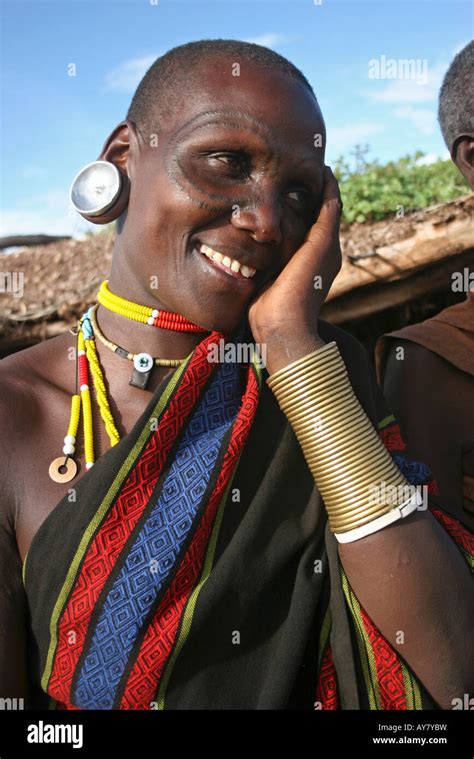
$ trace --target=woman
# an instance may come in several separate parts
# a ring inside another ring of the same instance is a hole
[[[379,489],[409,487],[410,464],[394,421],[385,408],[362,349],[350,336],[318,319],[319,310],[340,266],[338,231],[341,204],[336,181],[324,162],[325,127],[315,96],[303,75],[281,56],[257,45],[225,40],[208,40],[177,47],[155,62],[138,87],[125,120],[114,129],[95,164],[75,181],[71,196],[82,214],[102,224],[118,217],[112,269],[94,307],[83,316],[77,337],[67,334],[4,361],[5,414],[12,426],[5,479],[3,561],[13,572],[1,603],[3,619],[10,613],[5,651],[23,628],[22,607],[30,612],[32,701],[69,709],[451,708],[452,700],[473,684],[473,668],[467,667],[468,623],[474,607],[464,552],[471,536],[465,533],[454,542],[455,519],[421,509],[417,492],[392,503]],[[3,661],[4,692],[26,693],[25,647]],[[267,367],[241,355],[249,340],[262,347]],[[67,352],[78,341],[78,379]],[[18,580],[19,562],[24,559],[25,599]],[[214,360],[223,346],[232,360]],[[29,456],[27,468],[23,441],[28,430]],[[449,639],[449,657],[440,656]]]

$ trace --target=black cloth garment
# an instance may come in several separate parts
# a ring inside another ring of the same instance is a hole
[[[133,429],[76,483],[76,503],[62,499],[37,532],[26,559],[24,578],[31,620],[31,662],[37,705],[63,709],[374,709],[439,708],[416,677],[351,596],[338,556],[337,541],[329,530],[323,502],[292,428],[267,385],[264,369],[258,403],[242,448],[237,451],[235,467],[217,510],[210,515],[209,506],[238,433],[234,408],[218,424],[228,425],[216,444],[217,458],[209,464],[210,477],[187,517],[185,531],[177,519],[169,532],[152,532],[173,495],[173,466],[190,450],[182,447],[191,434],[199,445],[202,417],[188,416],[176,433],[162,469],[149,475],[158,454],[149,448],[158,432],[150,431],[149,418],[159,418],[163,444],[171,427],[163,424],[173,402],[187,399],[185,381],[195,370],[194,381],[201,382],[198,348],[172,388],[164,380]],[[319,333],[324,342],[337,341],[356,395],[374,425],[381,428],[384,442],[400,439],[397,426],[386,407],[363,349],[349,334],[320,320]],[[205,419],[214,419],[217,368],[203,381],[195,408],[207,408]],[[145,543],[138,543],[149,529],[149,543],[158,556],[172,531],[176,545],[154,572],[149,569]],[[109,530],[107,521],[120,506],[138,515],[120,549],[114,549],[126,522],[117,518]],[[236,399],[252,395],[251,379],[223,377],[221,390],[232,386]],[[460,532],[463,552],[471,536],[454,514],[446,514],[449,527]],[[191,463],[200,464],[211,449],[192,447]],[[407,469],[430,481],[430,472],[412,463]],[[208,532],[202,527],[208,517]]]

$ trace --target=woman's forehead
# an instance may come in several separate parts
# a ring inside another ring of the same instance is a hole
[[[185,81],[180,106],[174,117],[173,131],[185,122],[189,123],[194,119],[200,123],[208,119],[210,127],[221,128],[225,126],[226,116],[232,119],[234,127],[237,120],[250,131],[252,121],[257,131],[265,131],[274,138],[289,130],[297,136],[300,128],[306,126],[309,131],[324,125],[322,115],[314,95],[303,83],[281,71],[258,65],[249,61],[242,61],[237,75],[232,67],[236,64],[231,59],[217,60],[211,58],[198,67]]]
[[[220,135],[243,139],[254,144],[262,144],[275,149],[288,147],[288,142],[295,146],[300,145],[313,147],[316,132],[322,135],[323,142],[325,135],[324,124],[317,106],[306,118],[299,118],[296,112],[289,113],[282,109],[272,109],[269,113],[260,108],[252,109],[247,103],[238,109],[228,107],[211,109],[206,105],[199,106],[195,103],[193,109],[184,114],[182,111],[168,131],[168,138],[176,145],[191,141],[196,142]]]

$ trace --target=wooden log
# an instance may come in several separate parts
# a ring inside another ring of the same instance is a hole
[[[0,237],[0,250],[10,247],[21,246],[44,245],[72,238],[69,236],[57,236],[41,234],[36,235],[19,235]]]
[[[339,324],[364,318],[402,304],[421,299],[429,294],[449,289],[452,285],[452,273],[461,272],[466,268],[474,269],[474,248],[436,262],[429,266],[421,268],[414,272],[409,277],[396,279],[389,282],[370,284],[359,288],[326,302],[323,306],[321,313],[322,318],[334,324]]]

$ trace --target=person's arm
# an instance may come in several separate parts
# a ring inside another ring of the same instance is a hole
[[[383,635],[401,655],[441,708],[452,709],[452,700],[474,692],[474,658],[472,654],[472,631],[474,620],[474,590],[471,572],[458,547],[429,511],[415,511],[412,515],[371,535],[347,544],[339,544],[339,555],[347,578],[360,603]],[[357,377],[357,386],[374,387],[375,383],[365,351],[360,345],[358,351],[353,349],[345,357],[350,375]],[[278,370],[288,364],[287,359],[274,353]],[[376,405],[369,401],[365,410],[374,425],[373,409]],[[309,352],[305,345],[300,352],[302,356]],[[270,363],[270,375],[276,371]],[[293,348],[293,361],[297,358]]]
[[[472,424],[472,406],[473,380],[427,349],[409,340],[398,339],[393,341],[385,365],[383,393],[389,407],[396,417],[404,438],[409,443],[411,455],[425,462],[432,470],[440,489],[440,503],[444,502],[472,527],[471,515],[463,511],[462,480],[462,468],[463,442],[470,435],[474,443],[474,431],[470,428]]]
[[[12,464],[14,455],[11,448],[15,413],[15,400],[12,393],[3,386],[0,401],[0,426],[2,433],[0,456],[0,638],[0,698],[5,699],[4,708],[10,708],[8,699],[24,699],[24,708],[28,707],[29,692],[27,662],[27,603],[21,575],[22,564],[15,535],[15,503],[13,495],[13,476]]]
[[[339,545],[339,554],[349,581],[360,602],[385,636],[404,658],[442,708],[452,709],[452,698],[462,698],[464,693],[474,694],[474,662],[471,631],[474,623],[474,583],[469,567],[458,547],[432,514],[427,511],[415,511],[413,515],[359,541]],[[444,426],[439,393],[426,393],[426,382],[421,388],[421,367],[417,378],[413,374],[416,367],[407,361],[403,365],[404,379],[403,390],[414,416],[417,401],[422,405],[433,404],[428,398],[438,398],[438,406],[434,402],[424,429],[421,416],[411,421],[408,432],[401,423],[402,437],[408,445],[403,453],[407,458],[430,464],[445,457],[443,472],[445,487],[452,477],[453,486],[458,468],[450,457],[459,456],[460,445],[449,452],[441,433],[454,440],[461,430],[452,416]],[[380,393],[365,352],[361,346],[359,361],[375,394]],[[447,397],[451,391],[446,376],[438,378]],[[431,462],[422,453],[424,443],[429,444]],[[434,367],[430,366],[432,385],[436,382]],[[400,423],[396,410],[389,401],[388,406]],[[416,449],[410,443],[416,440]],[[405,639],[401,645],[396,640]]]
[[[330,502],[333,518],[348,529],[347,524],[367,522],[374,509],[386,511],[392,507],[387,502],[368,506],[367,491],[371,484],[380,482],[379,475],[401,483],[405,480],[389,459],[371,424],[369,403],[360,411],[354,409],[350,378],[345,378],[331,346],[327,348],[318,331],[317,319],[332,282],[340,268],[339,222],[342,206],[336,180],[327,167],[321,208],[303,243],[273,283],[257,296],[249,308],[249,321],[256,342],[267,345],[268,380],[296,433],[304,453],[329,513]],[[443,708],[452,708],[452,699],[474,691],[474,659],[471,648],[474,613],[473,583],[469,568],[457,546],[429,512],[417,511],[400,522],[346,545],[340,545],[340,556],[347,578],[359,600],[381,632],[399,651],[437,703]],[[370,398],[374,384],[365,353],[361,347],[361,358],[346,369],[361,376]],[[332,446],[318,446],[316,423],[322,420],[322,433]],[[357,494],[358,504],[346,503],[343,497],[350,487]],[[322,287],[315,289],[315,274]],[[324,357],[309,355],[324,350]],[[298,369],[289,365],[300,361]]]

